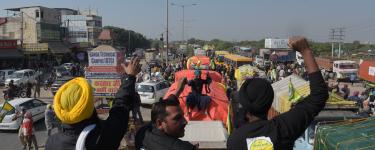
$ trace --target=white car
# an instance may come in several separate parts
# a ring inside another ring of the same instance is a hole
[[[11,75],[7,80],[6,78],[5,84],[7,87],[12,79],[14,83],[14,85],[21,86],[21,87],[25,86],[27,82],[30,82],[35,83],[36,81],[36,77],[39,75],[34,70],[30,69],[23,69],[25,70],[20,70],[16,71],[12,74]]]
[[[157,81],[147,80],[136,85],[136,90],[140,96],[142,105],[143,104],[152,104],[158,102],[160,98],[165,97],[163,96],[167,93],[169,86],[169,84],[165,81]]]
[[[18,98],[20,99],[15,99],[8,102],[16,109],[14,109],[6,114],[4,118],[0,124],[0,130],[18,130],[22,122],[22,117],[20,117],[15,120],[14,119],[16,115],[17,112],[21,113],[21,107],[25,108],[27,112],[31,112],[34,123],[35,122],[39,120],[44,118],[44,114],[46,107],[47,104],[38,99],[32,98]],[[3,102],[0,106],[1,107],[3,106]]]
[[[4,84],[6,79],[10,77],[10,75],[16,70],[12,69],[3,69],[5,70],[0,70],[0,85],[3,85]]]

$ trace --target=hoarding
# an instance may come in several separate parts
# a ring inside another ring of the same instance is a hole
[[[17,40],[0,40],[0,49],[16,49],[17,47]]]
[[[114,96],[117,92],[119,88],[121,83],[121,79],[88,79],[89,84],[90,83],[94,90],[94,96],[99,97],[114,97]]]
[[[103,78],[113,79],[117,79],[121,78],[120,74],[116,72],[86,72],[85,77],[87,79],[96,78],[105,79]]]
[[[89,66],[116,66],[121,62],[117,62],[121,60],[120,58],[119,60],[121,54],[115,51],[106,52],[104,51],[92,51],[88,53],[89,61]]]
[[[90,66],[88,67],[87,67],[86,71],[89,72],[101,72],[116,73],[116,72],[118,73],[122,73],[123,71],[122,67],[120,66],[107,66],[109,67],[103,66],[93,66],[95,67]]]
[[[287,49],[289,48],[288,43],[289,40],[287,39],[265,39],[265,48],[274,48]]]

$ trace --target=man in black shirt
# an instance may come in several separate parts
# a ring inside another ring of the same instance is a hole
[[[178,87],[174,94],[169,95],[168,98],[154,104],[151,111],[151,123],[146,125],[137,131],[135,145],[137,150],[142,148],[146,150],[193,150],[198,148],[187,141],[183,141],[178,138],[184,137],[184,129],[187,123],[179,104],[178,98],[185,86],[188,79],[184,78],[179,81]]]
[[[309,78],[311,93],[302,101],[296,104],[291,110],[276,117],[270,120],[267,120],[267,113],[272,104],[274,94],[271,84],[264,80],[259,78],[249,79],[244,82],[238,94],[239,104],[239,108],[244,114],[242,118],[245,122],[236,130],[229,136],[227,143],[227,148],[230,150],[265,149],[292,149],[295,141],[305,130],[313,120],[316,115],[323,109],[328,98],[328,90],[316,63],[311,49],[310,49],[306,39],[303,37],[293,37],[289,39],[289,46],[293,49],[301,53],[305,63]]]

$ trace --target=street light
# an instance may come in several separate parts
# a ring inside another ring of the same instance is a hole
[[[185,21],[184,16],[184,11],[185,7],[195,6],[198,4],[186,4],[182,5],[173,3],[170,4],[173,6],[181,7],[182,9],[182,43],[184,43],[184,27],[185,29],[184,24]]]

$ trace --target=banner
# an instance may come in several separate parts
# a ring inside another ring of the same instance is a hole
[[[90,67],[87,67],[86,71],[89,72],[98,72],[105,73],[103,72],[110,73],[119,73],[123,72],[122,66],[111,67],[107,66],[109,67],[94,67],[88,66]]]
[[[98,78],[103,79],[107,78],[105,79],[117,79],[121,78],[121,75],[119,73],[113,72],[86,72],[85,74],[85,78],[88,79],[93,79]]]
[[[117,92],[121,84],[121,79],[88,79],[89,84],[90,83],[94,90],[94,96],[99,97],[114,97],[114,96]]]
[[[105,52],[101,51],[92,51],[88,53],[89,61],[89,66],[117,66],[118,64],[117,60],[118,54],[116,51]]]

